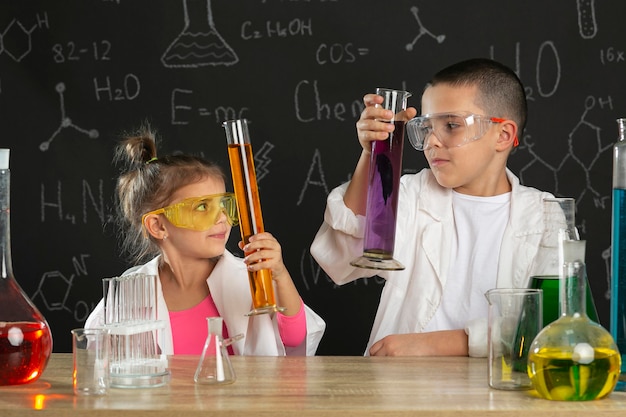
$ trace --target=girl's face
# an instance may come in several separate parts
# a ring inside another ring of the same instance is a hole
[[[165,220],[164,221],[167,232],[167,242],[164,242],[163,248],[167,250],[173,249],[178,252],[179,257],[199,258],[204,259],[217,257],[222,255],[230,234],[231,226],[227,220],[226,214],[220,211],[216,223],[207,230],[199,231],[177,227]],[[224,193],[225,189],[224,181],[218,177],[207,177],[200,181],[184,186],[180,188],[172,194],[169,204],[174,204],[189,198]]]

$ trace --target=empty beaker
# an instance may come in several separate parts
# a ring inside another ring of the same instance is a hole
[[[78,328],[71,330],[72,338],[73,366],[73,389],[75,394],[80,395],[105,395],[109,387],[109,360],[110,344],[108,330],[103,328],[95,328],[89,329]]]
[[[530,344],[542,327],[542,290],[531,289],[498,288],[489,290],[485,295],[489,303],[488,324],[488,365],[489,385],[493,388],[507,390],[515,390],[530,389],[532,385],[527,372],[527,357]]]

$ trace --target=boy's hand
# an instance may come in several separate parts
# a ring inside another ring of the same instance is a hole
[[[365,152],[371,152],[371,142],[375,140],[384,140],[389,137],[389,133],[394,131],[395,127],[393,124],[384,121],[394,119],[394,113],[390,110],[386,110],[380,107],[384,100],[382,96],[375,94],[366,94],[363,99],[365,106],[360,118],[356,124],[359,141]],[[403,120],[407,121],[416,116],[417,112],[415,108],[410,107],[405,111],[395,115],[395,120]]]
[[[373,344],[369,352],[371,356],[468,356],[468,340],[465,331],[461,330],[451,330],[419,333],[399,334],[389,335]]]

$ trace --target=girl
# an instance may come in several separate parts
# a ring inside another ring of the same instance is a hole
[[[246,247],[240,246],[249,255],[243,259],[236,257],[225,248],[233,225],[237,225],[237,210],[234,195],[225,191],[225,175],[219,167],[198,157],[187,155],[173,155],[157,158],[154,134],[148,128],[144,128],[136,135],[125,139],[116,149],[116,161],[125,162],[126,169],[119,177],[117,187],[121,225],[125,233],[121,249],[130,253],[136,264],[152,258],[148,263],[128,269],[124,274],[141,273],[157,275],[158,319],[167,323],[161,347],[163,354],[201,354],[207,335],[206,317],[221,316],[224,320],[223,338],[240,334],[244,336],[229,346],[230,353],[238,355],[314,355],[325,328],[325,322],[303,303],[282,258],[281,246],[270,233],[260,233],[251,237]],[[255,271],[261,269],[271,269],[277,305],[286,308],[284,312],[246,316],[251,308],[251,296],[248,282],[248,270]],[[85,327],[101,327],[104,323],[104,308],[102,300],[88,318]]]

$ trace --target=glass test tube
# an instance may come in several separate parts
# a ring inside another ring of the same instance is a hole
[[[251,236],[263,232],[264,228],[251,143],[246,119],[224,121],[223,126],[226,132],[233,185],[239,213],[239,224],[243,243],[247,245]],[[266,269],[258,271],[248,271],[250,288],[253,302],[253,308],[248,314],[250,315],[268,313],[282,310],[276,304],[274,293],[271,271]]]

